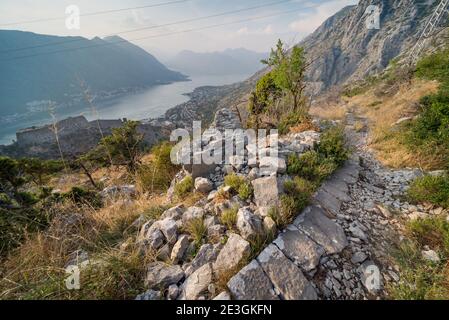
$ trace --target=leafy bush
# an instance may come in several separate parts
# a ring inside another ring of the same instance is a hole
[[[126,121],[121,128],[114,128],[111,135],[103,138],[98,147],[106,149],[106,154],[114,164],[127,166],[128,171],[134,173],[138,167],[144,146],[143,139],[143,134],[139,133],[137,129],[139,123],[135,121]]]
[[[175,185],[174,191],[176,196],[179,198],[183,198],[193,190],[194,185],[192,177],[190,176],[191,175],[187,176]]]
[[[24,158],[19,160],[18,159],[18,164],[21,169],[25,175],[30,178],[26,180],[30,180],[38,186],[42,186],[49,181],[50,175],[59,172],[64,169],[64,165],[61,161],[51,160],[43,160],[35,158]]]
[[[320,141],[317,148],[317,152],[323,156],[334,161],[337,165],[341,165],[344,161],[348,160],[349,152],[345,145],[345,141],[343,128],[339,126],[334,126],[325,131],[321,136]]]
[[[440,81],[443,85],[447,85],[449,82],[449,49],[445,49],[423,58],[418,62],[416,69],[416,74],[418,77],[432,80],[435,79]]]
[[[449,208],[449,176],[436,176],[426,175],[426,176],[415,179],[411,184],[407,192],[408,195],[411,200],[417,202],[427,202],[447,208]]]
[[[224,177],[224,183],[225,185],[230,187],[235,191],[237,191],[239,188],[241,184],[245,183],[245,181],[244,177],[236,175],[235,173],[231,173]]]
[[[26,181],[23,176],[23,174],[20,168],[19,163],[17,160],[12,159],[8,157],[0,156],[0,181],[3,191],[11,190],[16,193],[19,187],[23,185]]]
[[[321,156],[315,151],[309,151],[298,157],[296,154],[291,154],[288,159],[287,172],[292,175],[298,175],[309,180],[314,181],[318,184],[331,174],[338,166],[332,159],[325,158]]]
[[[283,116],[282,116],[278,126],[278,130],[280,135],[286,134],[289,132],[291,127],[301,124],[304,121],[308,119],[303,115],[296,112],[291,112],[287,114]]]

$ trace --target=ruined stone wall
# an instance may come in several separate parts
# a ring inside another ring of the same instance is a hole
[[[18,145],[22,146],[31,145],[36,145],[55,142],[55,134],[53,130],[51,125],[46,125],[41,127],[35,128],[34,127],[25,129],[17,132],[16,134],[17,140]],[[84,116],[79,116],[77,117],[72,117],[59,121],[56,125],[58,132],[58,136],[61,137],[69,135],[89,127],[89,123]]]

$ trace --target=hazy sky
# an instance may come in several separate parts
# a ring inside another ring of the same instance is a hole
[[[356,4],[359,0],[195,0],[179,2],[164,6],[131,10],[91,16],[82,16],[88,13],[172,2],[177,0],[38,0],[0,0],[0,29],[24,30],[39,33],[57,35],[78,35],[90,38],[97,36],[101,37],[116,34],[148,50],[164,60],[168,56],[185,49],[204,52],[242,47],[257,51],[268,51],[279,37],[289,43],[298,41],[311,32],[327,18],[347,5]],[[218,17],[171,25],[163,27],[130,32],[126,31],[201,17],[257,6],[276,3],[278,4]],[[65,25],[65,8],[70,5],[77,5],[81,11],[80,30],[68,30]],[[190,29],[202,28],[213,25],[276,14],[291,11],[290,13],[218,27],[173,35],[164,34]],[[6,25],[12,23],[45,18],[61,18],[54,20]]]

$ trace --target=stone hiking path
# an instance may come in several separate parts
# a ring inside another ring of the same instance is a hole
[[[402,237],[401,221],[405,218],[412,218],[426,210],[421,206],[414,206],[396,199],[403,194],[409,182],[421,174],[419,170],[390,170],[383,167],[373,156],[368,149],[367,142],[366,120],[355,116],[351,111],[346,116],[345,129],[349,145],[353,148],[353,154],[350,160],[322,185],[314,197],[312,205],[308,207],[269,245],[253,260],[236,274],[227,284],[233,299],[387,299],[386,285],[399,282],[399,269],[394,264],[391,254],[393,247]],[[354,127],[356,121],[364,124],[365,130],[355,132]]]

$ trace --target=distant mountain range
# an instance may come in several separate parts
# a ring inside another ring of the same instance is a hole
[[[149,53],[119,37],[115,36],[103,39],[95,38],[91,40],[81,37],[65,37],[42,35],[29,32],[0,30],[0,115],[24,112],[28,102],[35,101],[50,100],[58,102],[65,102],[75,95],[79,95],[82,91],[80,80],[84,81],[92,92],[113,91],[122,89],[148,86],[185,80],[187,77],[180,73],[170,70]]]
[[[243,48],[237,49],[228,49],[219,52],[201,53],[186,50],[182,51],[173,58],[166,62],[167,66],[173,69],[189,75],[218,75],[241,74],[251,74],[256,72],[264,67],[260,60],[267,58],[268,53],[260,53],[251,51]]]

